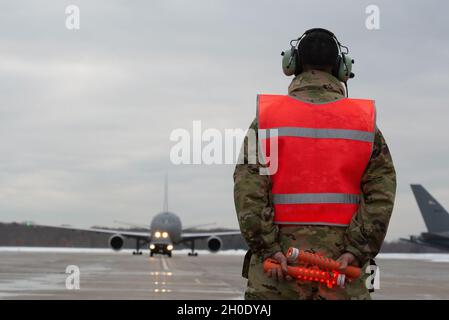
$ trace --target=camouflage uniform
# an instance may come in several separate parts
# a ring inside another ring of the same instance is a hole
[[[330,289],[317,283],[298,283],[294,281],[277,281],[267,277],[264,273],[262,267],[263,260],[278,251],[286,252],[289,246],[313,251],[335,259],[345,252],[352,253],[364,269],[378,253],[386,234],[394,202],[396,186],[396,176],[390,152],[380,130],[377,129],[371,158],[361,181],[362,198],[358,211],[347,228],[331,226],[279,226],[273,223],[273,209],[269,176],[259,174],[260,164],[247,164],[248,153],[258,151],[243,149],[249,147],[246,138],[241,152],[247,151],[244,155],[245,162],[236,166],[234,174],[234,197],[236,210],[241,231],[250,249],[245,258],[243,275],[249,279],[245,295],[245,299],[371,299],[365,284],[366,275],[360,279],[347,284],[345,288],[336,288]],[[307,102],[318,103],[334,101],[344,97],[344,88],[339,80],[324,71],[310,70],[295,77],[289,87],[288,94]],[[257,131],[258,125],[255,119],[249,128]]]

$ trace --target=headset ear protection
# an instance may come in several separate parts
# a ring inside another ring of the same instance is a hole
[[[351,78],[355,76],[352,72],[352,65],[354,64],[354,60],[348,55],[349,51],[347,47],[340,44],[340,43],[334,34],[328,30],[320,28],[308,29],[300,38],[290,41],[291,48],[281,53],[282,57],[282,67],[284,74],[288,76],[300,74],[302,71],[302,67],[300,58],[302,53],[298,49],[300,41],[307,35],[313,32],[320,31],[326,32],[333,38],[337,45],[339,53],[335,63],[333,67],[332,74],[341,81],[345,83]],[[346,52],[341,51],[343,47]]]

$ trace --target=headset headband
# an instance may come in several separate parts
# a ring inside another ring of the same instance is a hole
[[[328,34],[334,38],[336,38],[334,34],[330,31],[326,29],[322,28],[311,28],[313,29],[306,30],[304,33],[304,35],[306,35],[317,31],[324,32]]]
[[[296,47],[298,47],[301,40],[306,36],[312,33],[317,32],[323,32],[327,34],[331,37],[332,37],[336,43],[340,54],[342,52],[341,48],[345,48],[346,50],[346,54],[345,52],[346,55],[349,51],[347,47],[342,45],[339,41],[335,35],[335,34],[328,30],[323,28],[313,28],[307,30],[298,38],[294,40],[291,40],[290,43],[293,47],[292,43],[296,41]]]

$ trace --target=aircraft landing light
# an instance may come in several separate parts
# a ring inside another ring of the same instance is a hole
[[[154,292],[157,293],[167,293],[171,292],[171,289],[164,289],[166,288],[159,289],[158,288],[154,289]]]

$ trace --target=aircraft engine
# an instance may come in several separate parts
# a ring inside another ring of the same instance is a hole
[[[214,252],[215,252],[219,251],[222,246],[222,241],[219,237],[215,236],[212,236],[207,239],[207,243],[209,251]]]
[[[109,244],[112,249],[116,251],[118,251],[123,247],[124,243],[124,238],[123,236],[119,234],[114,234],[116,235],[112,235],[109,239]]]

